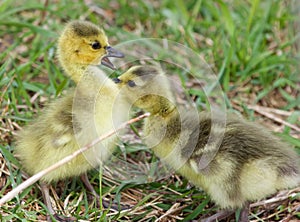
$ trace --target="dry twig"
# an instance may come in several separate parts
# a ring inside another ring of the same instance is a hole
[[[145,113],[122,124],[117,128],[114,130],[112,130],[105,134],[99,137],[90,143],[71,154],[71,155],[67,156],[55,164],[54,164],[47,168],[34,175],[25,181],[9,192],[0,199],[0,206],[2,205],[13,198],[19,193],[26,188],[36,182],[41,178],[52,171],[67,163],[83,152],[89,149],[101,141],[111,136],[128,125],[138,121],[149,116],[150,115],[149,113]]]
[[[257,112],[271,119],[276,122],[280,123],[289,127],[299,132],[300,132],[300,128],[290,123],[285,121],[274,115],[266,111],[261,109],[260,107],[254,106],[249,106],[250,109],[252,109]]]

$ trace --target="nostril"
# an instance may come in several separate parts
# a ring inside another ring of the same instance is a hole
[[[121,80],[117,78],[113,78],[113,81],[116,83],[120,83],[121,81]]]
[[[111,47],[112,46],[105,46],[105,50],[109,50]]]

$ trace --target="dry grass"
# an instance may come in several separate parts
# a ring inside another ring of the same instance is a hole
[[[300,155],[300,80],[297,59],[298,54],[296,33],[297,29],[292,7],[288,1],[270,1],[270,4],[259,0],[257,8],[247,1],[220,1],[216,3],[204,2],[198,7],[199,1],[191,1],[174,3],[170,1],[137,1],[130,3],[119,1],[109,1],[100,3],[86,0],[72,4],[62,1],[46,2],[29,1],[25,4],[8,1],[0,3],[0,87],[1,114],[0,119],[0,197],[10,191],[16,184],[20,184],[26,177],[20,170],[20,164],[13,154],[15,136],[19,130],[39,113],[43,111],[44,104],[58,96],[71,84],[64,76],[55,58],[55,40],[65,21],[73,19],[86,19],[102,25],[106,30],[112,44],[118,43],[139,37],[167,38],[185,45],[197,51],[214,68],[225,94],[228,109],[233,109],[241,113],[247,118],[258,122],[275,132],[281,137],[295,147]],[[184,179],[174,173],[166,175],[162,165],[152,166],[156,159],[129,128],[119,145],[118,152],[107,166],[102,175],[96,170],[89,174],[92,183],[98,192],[100,186],[105,199],[129,206],[130,210],[120,212],[110,209],[100,211],[89,197],[82,183],[76,178],[55,183],[51,191],[56,209],[67,215],[71,213],[83,221],[196,221],[217,211],[217,208],[201,190],[192,186]],[[251,221],[299,221],[300,215],[296,210],[300,206],[300,187],[287,191],[283,191],[251,205]],[[0,207],[0,221],[46,221],[46,212],[38,186],[34,185],[24,191],[15,199]],[[201,107],[205,106],[206,102],[200,85],[184,75],[186,87],[194,89],[188,92],[193,100]],[[125,170],[120,172],[114,169],[115,165]],[[270,53],[260,60],[258,56],[265,53]],[[122,155],[125,148],[127,152],[126,158]],[[230,217],[227,221],[235,219]]]

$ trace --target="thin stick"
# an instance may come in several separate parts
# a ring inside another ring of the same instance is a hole
[[[67,163],[83,152],[89,149],[101,141],[111,136],[120,130],[131,124],[149,116],[150,115],[149,113],[145,113],[122,124],[117,128],[114,130],[112,130],[105,134],[99,137],[90,143],[71,154],[71,155],[67,156],[61,160],[47,168],[32,176],[12,190],[5,195],[0,199],[0,206],[2,205],[16,196],[20,192],[39,180],[41,178],[52,171]]]
[[[180,205],[180,203],[175,203],[169,210],[157,219],[154,221],[157,222],[162,221],[162,219],[168,216],[172,216],[169,214],[175,213],[173,212],[179,211],[187,207],[186,205],[179,207]]]
[[[272,114],[262,110],[254,106],[253,106],[250,108],[261,114],[275,121],[276,122],[280,123],[289,127],[299,132],[300,132],[300,128],[296,126],[277,117]]]
[[[251,208],[254,207],[261,206],[274,203],[279,202],[285,201],[287,199],[294,196],[296,192],[300,192],[300,188],[298,186],[297,188],[290,190],[285,194],[284,195],[276,196],[272,198],[264,200],[254,203],[253,202],[250,206]]]
[[[248,108],[256,110],[262,110],[274,113],[280,115],[287,116],[289,116],[294,112],[282,110],[273,108],[260,106],[256,105],[248,105]],[[300,121],[300,118],[298,118],[299,119]]]

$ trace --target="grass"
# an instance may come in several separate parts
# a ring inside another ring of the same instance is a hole
[[[281,137],[295,147],[300,154],[299,132],[300,122],[300,79],[298,63],[299,55],[299,24],[297,20],[297,11],[300,5],[289,1],[272,0],[268,1],[255,0],[251,1],[226,0],[206,1],[202,0],[174,1],[124,1],[77,1],[71,5],[69,1],[28,1],[18,3],[12,0],[5,0],[0,3],[0,88],[1,113],[0,136],[1,162],[0,197],[24,180],[18,160],[13,156],[14,140],[17,131],[37,116],[43,109],[44,104],[58,96],[72,84],[64,75],[55,57],[57,37],[65,22],[74,19],[86,19],[104,27],[112,45],[143,37],[164,38],[177,42],[199,53],[215,72],[225,98],[224,102],[228,109],[241,113],[247,118],[260,123],[274,131]],[[106,198],[130,205],[135,208],[127,212],[115,212],[111,210],[99,211],[95,204],[91,204],[82,183],[77,178],[59,182],[53,186],[53,195],[59,209],[72,214],[82,220],[99,221],[155,221],[159,217],[161,221],[196,220],[218,210],[204,193],[176,174],[168,175],[164,172],[164,166],[152,164],[157,160],[132,132],[120,143],[119,150],[101,176],[96,170],[89,174],[92,183],[99,192],[100,180],[102,195]],[[0,208],[0,221],[38,221],[45,220],[46,211],[38,187],[35,185],[25,190],[14,199]],[[292,219],[300,219],[300,214],[295,212],[295,207],[300,205],[300,187],[283,194],[287,200],[267,205],[261,204],[251,209],[251,217],[254,221]],[[186,92],[201,108],[209,105],[206,95],[187,73],[174,70],[183,84],[188,86]],[[115,178],[111,169],[117,164],[122,164],[131,174]],[[253,106],[260,108],[255,112]],[[140,50],[138,46],[132,50]],[[121,163],[119,159],[127,160]]]

